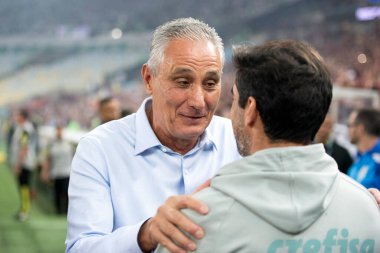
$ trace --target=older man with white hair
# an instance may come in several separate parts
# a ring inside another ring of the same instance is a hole
[[[168,245],[173,250],[180,248],[168,240],[171,236],[178,242],[188,246],[189,251],[196,246],[179,232],[171,234],[172,229],[162,225],[161,217],[166,219],[172,211],[166,207],[161,208],[159,214],[155,215],[158,209],[170,196],[190,194],[202,183],[213,176],[220,167],[239,158],[230,120],[213,115],[221,93],[221,79],[224,56],[222,41],[213,28],[200,21],[190,18],[173,20],[157,28],[154,34],[149,61],[143,65],[141,73],[147,91],[150,97],[146,99],[136,113],[121,119],[107,123],[95,129],[80,141],[72,165],[69,192],[68,231],[66,252],[133,252],[148,251],[154,249],[159,241]],[[172,197],[169,201],[176,209],[187,207],[206,212],[208,208],[187,197]],[[201,237],[204,231],[198,226],[185,221],[185,229]],[[172,222],[184,222],[180,220]]]

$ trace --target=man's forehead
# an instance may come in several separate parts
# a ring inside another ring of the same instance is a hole
[[[182,75],[191,74],[195,72],[192,68],[183,66],[177,66],[179,67],[174,67],[172,73],[174,75],[178,75],[176,74]],[[220,69],[215,68],[215,69],[206,70],[205,73],[205,75],[213,77],[212,76],[220,77]]]
[[[215,58],[216,61],[221,61],[221,56],[219,50],[215,44],[208,40],[194,40],[183,38],[176,38],[166,43],[166,45],[163,53],[165,58],[169,58],[180,59],[185,56],[185,58],[194,56],[199,57],[206,57]]]

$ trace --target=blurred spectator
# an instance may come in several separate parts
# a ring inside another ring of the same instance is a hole
[[[41,171],[40,177],[42,181],[48,183],[51,178],[54,182],[54,198],[55,206],[57,214],[66,214],[68,207],[68,190],[70,170],[71,163],[74,152],[73,146],[68,142],[63,139],[63,130],[61,126],[56,126],[56,135],[54,140],[47,146],[46,151],[46,158]]]
[[[33,125],[29,120],[29,114],[27,110],[22,109],[16,113],[15,118],[16,126],[11,139],[11,166],[16,177],[17,177],[20,189],[21,205],[17,217],[20,221],[24,221],[28,219],[30,211],[31,201],[30,197],[31,195],[31,174],[35,167],[36,157],[36,147],[35,138],[36,134]]]
[[[118,99],[114,97],[110,96],[109,96],[99,100],[98,102],[97,109],[98,107],[97,113],[97,117],[93,118],[91,121],[91,128],[94,128],[109,121],[121,118],[123,113],[121,107],[121,105]]]
[[[324,146],[326,151],[330,156],[334,158],[338,165],[339,170],[343,173],[347,174],[347,170],[351,165],[353,161],[347,149],[342,146],[338,144],[333,135],[333,127],[334,123],[331,115],[327,115],[325,119],[315,137],[315,143],[322,143]]]
[[[358,151],[357,160],[348,170],[348,175],[350,176],[367,188],[375,188],[380,189],[380,142],[379,138],[380,134],[380,111],[373,109],[362,109],[358,110],[355,110],[350,114],[347,125],[348,124],[350,141],[357,146]]]
[[[120,102],[115,98],[111,97],[107,97],[102,99],[99,101],[99,109],[98,111],[101,123],[102,124],[108,122],[112,120],[118,119],[120,118],[122,114]]]

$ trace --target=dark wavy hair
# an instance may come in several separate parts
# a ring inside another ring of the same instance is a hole
[[[331,103],[332,95],[332,84],[330,75],[322,58],[317,51],[305,42],[290,40],[277,40],[267,42],[258,46],[246,45],[234,47],[233,59],[236,70],[236,83],[239,96],[239,107],[244,108],[250,95],[255,98],[258,110],[264,125],[265,133],[271,141],[288,141],[298,143],[307,144],[311,142],[323,121]]]

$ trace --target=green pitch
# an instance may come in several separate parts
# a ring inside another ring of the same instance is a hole
[[[32,211],[30,219],[25,222],[20,222],[15,219],[14,216],[18,209],[19,203],[19,197],[16,184],[14,178],[9,169],[5,164],[0,162],[0,253],[63,253],[65,249],[64,241],[66,234],[66,217],[58,216],[53,213],[52,200],[47,191],[40,192],[38,188],[36,197],[32,204]]]

